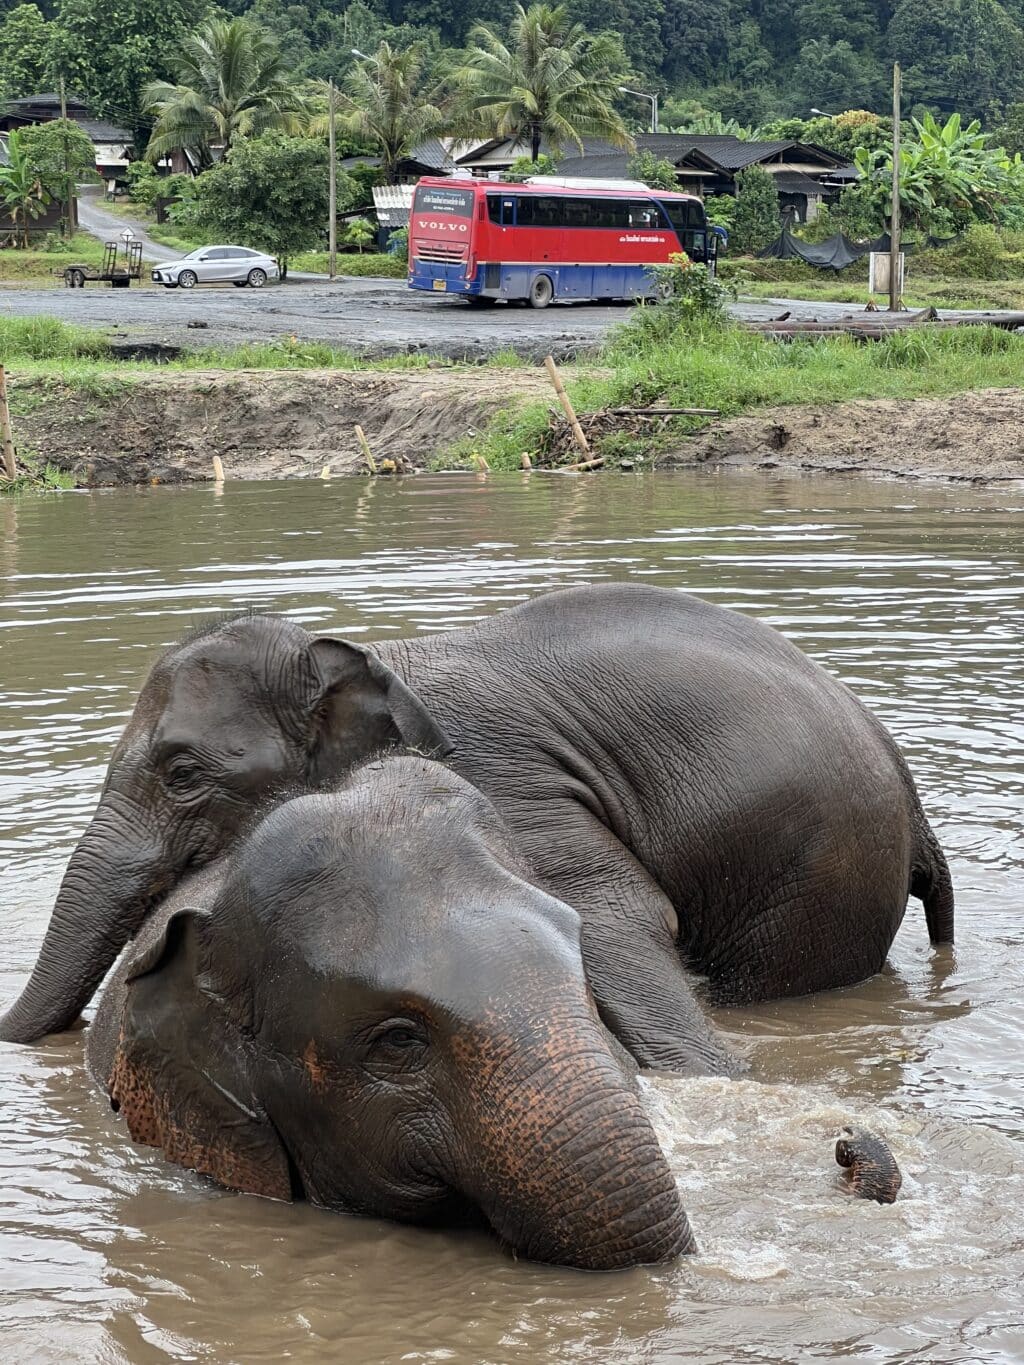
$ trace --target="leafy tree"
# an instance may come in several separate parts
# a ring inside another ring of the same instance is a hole
[[[137,143],[143,146],[148,128],[142,94],[146,84],[168,73],[170,63],[207,8],[208,0],[61,0],[52,33],[51,59],[52,71],[65,76],[68,88],[85,97],[92,113],[133,129]]]
[[[211,144],[222,144],[226,156],[236,139],[278,129],[291,133],[300,130],[306,103],[288,71],[278,43],[244,17],[231,20],[210,19],[182,43],[173,63],[178,84],[161,81],[150,83],[143,94],[147,108],[158,116],[146,153],[153,162],[180,148],[194,148],[202,164],[212,164]]]
[[[677,191],[679,187],[677,172],[672,162],[663,158],[657,158],[652,151],[646,149],[637,152],[628,163],[629,178],[642,182],[652,189]]]
[[[1024,101],[1008,105],[1000,122],[992,131],[993,144],[1003,147],[1009,155],[1024,154]]]
[[[779,196],[773,177],[760,166],[752,166],[738,175],[736,203],[730,234],[730,247],[738,254],[752,254],[767,245],[778,236],[780,228]]]
[[[63,194],[66,176],[70,176],[73,183],[97,180],[95,148],[91,140],[74,120],[57,120],[25,127],[21,131],[21,145],[44,187],[53,198]]]
[[[887,39],[892,56],[903,64],[903,83],[907,101],[947,111],[959,109],[970,115],[984,116],[999,108],[1004,100],[1024,97],[1024,33],[996,0],[950,0],[938,7],[929,0],[900,0],[888,28]]]
[[[322,141],[270,132],[258,137],[239,139],[222,162],[196,179],[188,219],[189,224],[210,237],[261,247],[278,259],[284,278],[290,256],[316,247],[325,230],[328,213],[328,152]],[[342,177],[341,196],[347,195],[349,188]]]
[[[50,50],[51,28],[36,4],[22,4],[10,10],[0,23],[0,100],[14,98],[39,92],[48,82],[50,67]]]
[[[630,136],[614,105],[618,84],[627,71],[620,42],[604,32],[591,38],[580,24],[571,24],[566,7],[535,4],[528,10],[517,3],[509,31],[504,37],[482,23],[473,28],[465,61],[457,74],[463,123],[468,130],[487,135],[516,137],[529,144],[532,161],[539,157],[542,140],[558,151],[569,141],[582,149],[582,136],[601,137],[622,148],[631,146]]]
[[[538,175],[554,175],[557,171],[558,158],[542,152],[534,162],[529,155],[522,155],[514,159],[501,178],[509,182],[522,182],[530,177]]]
[[[20,225],[22,232],[22,245],[27,249],[29,245],[29,223],[42,215],[51,199],[36,168],[33,164],[23,144],[23,133],[19,130],[12,130],[8,138],[7,150],[9,165],[0,167],[0,203],[14,222],[16,229]]]
[[[380,157],[383,183],[392,183],[397,175],[397,166],[420,142],[441,130],[445,119],[428,86],[421,49],[415,46],[397,52],[386,42],[382,42],[369,60],[362,61],[350,72],[341,95],[342,116],[339,121],[344,131],[365,145],[371,146]]]
[[[374,226],[366,218],[356,218],[347,224],[344,234],[344,241],[346,245],[354,246],[361,255],[367,246],[371,245],[375,236]]]

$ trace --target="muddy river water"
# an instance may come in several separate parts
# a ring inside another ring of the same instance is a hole
[[[80,1033],[30,1048],[0,1046],[0,1360],[15,1362],[269,1361],[502,1365],[506,1362],[1024,1361],[1024,493],[703,472],[638,478],[423,478],[402,483],[299,482],[44,496],[0,503],[0,1001],[11,997],[32,964],[64,863],[97,798],[108,754],[150,663],[190,623],[213,611],[248,604],[367,638],[461,626],[553,585],[615,579],[682,587],[769,620],[852,685],[902,742],[951,863],[958,894],[958,945],[941,956],[929,951],[921,909],[913,902],[884,974],[860,987],[810,999],[716,1013],[716,1021],[753,1065],[742,1082],[650,1080],[646,1095],[702,1250],[677,1267],[590,1276],[513,1261],[483,1234],[407,1229],[226,1194],[131,1144],[84,1076]],[[886,1134],[905,1172],[902,1198],[890,1208],[852,1201],[840,1190],[831,1149],[837,1128],[852,1117]]]

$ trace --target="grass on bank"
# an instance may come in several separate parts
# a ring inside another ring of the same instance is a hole
[[[917,329],[896,334],[880,342],[863,343],[848,337],[780,342],[716,322],[682,324],[668,336],[652,339],[645,317],[656,312],[652,308],[618,330],[601,359],[608,368],[599,375],[580,375],[567,387],[580,414],[611,408],[662,406],[711,407],[728,417],[759,407],[882,398],[906,399],[945,395],[974,389],[1020,386],[1024,377],[1024,338],[992,327],[968,327],[940,332]],[[490,428],[470,444],[463,443],[434,463],[436,468],[457,467],[479,453],[493,469],[518,470],[522,453],[536,454],[550,423],[551,404],[539,403],[498,416]],[[706,424],[702,419],[679,419],[667,425],[663,437],[631,437],[618,433],[592,443],[610,464],[670,445]]]
[[[0,248],[0,286],[16,283],[30,282],[36,285],[48,283],[63,285],[60,275],[67,265],[81,263],[98,267],[102,264],[104,246],[99,240],[86,233],[78,232],[67,244],[52,234],[45,245],[26,250],[10,247]]]

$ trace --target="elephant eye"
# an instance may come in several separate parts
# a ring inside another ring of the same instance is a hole
[[[206,777],[204,770],[194,761],[186,757],[180,757],[172,760],[165,770],[163,779],[165,787],[175,794],[187,794],[203,784]]]
[[[414,1065],[426,1052],[429,1042],[425,1026],[418,1021],[406,1019],[389,1019],[376,1026],[367,1038],[369,1058],[379,1064],[396,1069]]]

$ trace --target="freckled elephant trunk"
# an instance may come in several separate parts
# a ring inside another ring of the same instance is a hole
[[[499,1236],[520,1254],[531,1259],[591,1270],[612,1270],[668,1261],[697,1249],[670,1170],[638,1098],[609,1053],[596,1023],[576,1021],[567,1026],[554,1023],[540,1047],[554,1053],[537,1066],[537,1047],[519,1048],[516,1072],[523,1080],[510,1079],[503,1065],[489,1061],[486,1047],[467,1077],[468,1146],[474,1153],[474,1170],[462,1188],[478,1203]]]
[[[120,828],[101,807],[74,852],[67,866],[35,968],[20,996],[0,1021],[0,1041],[28,1043],[72,1025],[127,941],[137,931],[157,891],[161,851],[136,831]]]

